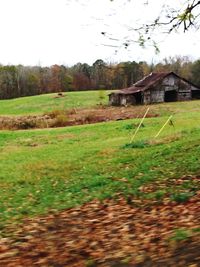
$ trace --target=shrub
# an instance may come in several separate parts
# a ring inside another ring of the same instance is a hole
[[[61,115],[66,115],[66,112],[63,110],[53,110],[44,114],[45,115],[49,116],[52,120],[53,119]]]
[[[61,114],[57,116],[56,117],[50,124],[50,127],[61,127],[66,126],[66,125],[68,121],[67,116],[63,114]]]
[[[100,105],[102,105],[102,101],[106,98],[106,95],[104,90],[99,90],[99,95]]]
[[[33,120],[29,119],[31,120],[19,120],[16,126],[17,126],[18,129],[26,129],[35,128],[37,127],[37,123],[36,120],[32,119]]]

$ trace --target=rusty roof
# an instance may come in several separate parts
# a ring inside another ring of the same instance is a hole
[[[140,80],[134,84],[134,86],[139,87],[144,87],[152,85],[156,83],[167,76],[173,73],[171,72],[163,72],[159,73],[151,73],[147,76],[146,76],[141,80]]]
[[[197,88],[194,90],[200,90],[200,87],[187,80],[186,79],[181,77],[173,72],[163,72],[155,73],[157,72],[153,72],[148,75],[134,84],[130,87],[122,89],[112,93],[110,94],[131,94],[144,91],[152,88],[155,86],[166,77],[170,75],[173,75],[188,83]]]
[[[157,85],[157,83],[166,77],[171,74],[173,74],[177,76],[175,73],[171,72],[162,72],[158,73],[152,73],[146,76],[142,79],[137,82],[130,87],[122,89],[114,93],[119,94],[130,94],[139,92],[144,91],[156,85]]]

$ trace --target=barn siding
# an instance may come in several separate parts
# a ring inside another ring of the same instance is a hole
[[[191,100],[192,97],[191,92],[191,85],[186,82],[183,80],[173,75],[169,75],[171,76],[165,78],[162,83],[165,89],[163,90],[167,91],[171,91],[173,90],[177,91],[177,99],[178,101],[182,101]]]
[[[175,76],[171,75],[163,79],[162,83],[162,87],[163,86],[165,91],[178,90],[179,79]]]
[[[176,78],[172,75],[171,75],[167,76],[167,77],[163,79],[162,84],[164,86],[174,87],[175,83],[175,79],[173,78]]]
[[[180,79],[179,80],[178,98],[178,101],[182,101],[191,100],[192,97],[191,92],[191,85],[184,81]]]
[[[192,97],[191,92],[191,85],[184,81],[173,75],[169,75],[171,76],[164,78],[160,85],[159,83],[154,89],[146,90],[148,91],[144,92],[144,102],[145,104],[156,103],[161,103],[165,101],[165,92],[170,91],[177,91],[177,99],[178,101],[182,101],[191,100]]]
[[[197,87],[191,85],[191,90],[194,91],[192,90],[196,90],[200,91]]]
[[[119,106],[120,104],[120,95],[118,94],[112,93],[114,94],[110,94],[109,97],[109,104],[115,106]]]
[[[164,88],[159,86],[153,90],[151,90],[151,103],[160,103],[164,102],[164,94],[165,96]]]
[[[150,90],[146,90],[144,93],[143,103],[146,104],[150,104],[151,102],[151,97]]]
[[[120,104],[124,106],[128,105],[132,105],[136,104],[136,100],[134,95],[132,94],[130,95],[120,95]]]
[[[178,101],[184,101],[191,100],[191,92],[179,92],[178,95]]]

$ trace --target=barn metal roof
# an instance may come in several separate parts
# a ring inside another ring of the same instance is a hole
[[[199,88],[190,82],[185,79],[180,77],[176,74],[173,72],[159,72],[161,73],[152,72],[152,73],[146,76],[142,79],[137,82],[130,87],[117,91],[111,94],[131,94],[147,90],[148,89],[150,89],[155,86],[162,80],[166,77],[172,74],[187,82],[196,87],[198,88],[196,89],[200,89],[200,88]]]

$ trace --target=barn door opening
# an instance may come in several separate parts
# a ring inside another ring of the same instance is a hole
[[[176,90],[172,90],[170,91],[166,91],[165,94],[165,102],[173,102],[177,101],[177,91]]]
[[[142,104],[142,96],[141,92],[138,92],[134,94],[136,102],[136,104]]]
[[[192,90],[192,99],[200,99],[200,90]]]

